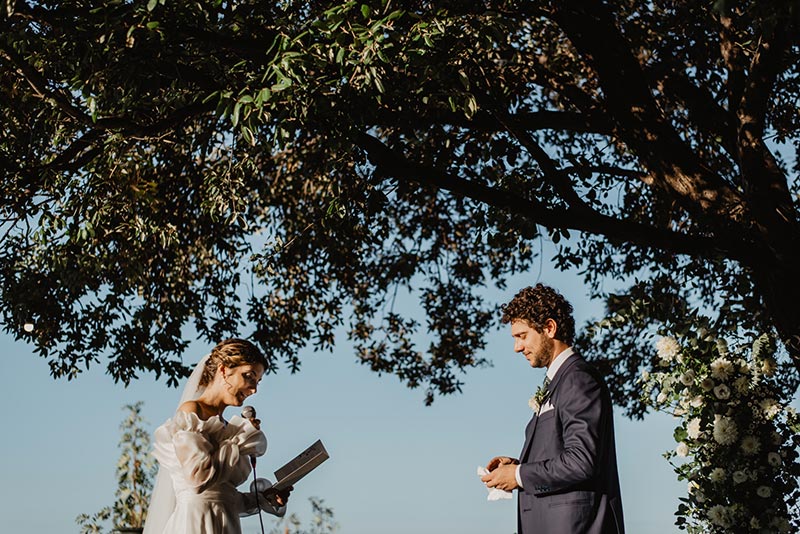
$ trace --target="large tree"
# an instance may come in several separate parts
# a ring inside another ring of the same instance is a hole
[[[427,399],[459,389],[461,371],[480,364],[485,332],[496,324],[496,303],[485,301],[481,286],[503,285],[509,275],[529,268],[543,238],[558,244],[557,264],[580,267],[592,292],[599,296],[608,277],[635,282],[628,293],[608,297],[620,330],[586,345],[605,361],[623,403],[648,353],[635,345],[650,322],[696,305],[718,308],[716,328],[777,329],[796,365],[800,364],[800,238],[796,157],[785,161],[776,150],[796,152],[798,144],[798,46],[800,2],[725,1],[709,2],[582,0],[560,1],[176,1],[8,1],[0,25],[2,241],[0,248],[0,300],[4,328],[35,343],[57,375],[71,375],[106,352],[111,375],[126,382],[143,369],[179,377],[188,326],[209,342],[247,330],[274,358],[296,368],[301,347],[331,348],[336,331],[347,331],[363,363],[427,390]],[[425,316],[399,313],[394,300],[415,296]],[[434,334],[423,352],[414,341],[420,329]]]

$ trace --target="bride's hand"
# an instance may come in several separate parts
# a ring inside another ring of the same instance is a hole
[[[281,490],[274,488],[270,488],[262,492],[263,497],[271,504],[274,506],[285,506],[288,501],[289,496],[294,486]]]

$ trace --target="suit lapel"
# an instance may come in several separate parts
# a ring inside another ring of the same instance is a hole
[[[548,386],[549,393],[548,397],[548,401],[552,401],[555,395],[557,386],[563,376],[568,373],[570,368],[576,364],[581,358],[575,353],[561,365],[555,376]],[[520,455],[520,461],[524,461],[531,447],[538,419],[538,414],[534,414],[531,420],[526,427],[526,437],[523,449]]]

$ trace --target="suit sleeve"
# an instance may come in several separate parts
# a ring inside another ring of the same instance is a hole
[[[559,387],[559,401],[556,409],[561,422],[563,449],[558,456],[541,461],[521,464],[519,472],[525,492],[536,494],[551,493],[570,488],[578,484],[591,480],[595,475],[600,447],[601,431],[604,419],[610,416],[610,406],[605,405],[602,387],[596,378],[581,368],[564,376]]]

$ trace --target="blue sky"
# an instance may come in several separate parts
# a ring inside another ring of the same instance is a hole
[[[544,370],[531,369],[523,357],[514,353],[509,333],[504,327],[491,335],[484,354],[494,366],[468,372],[462,394],[439,398],[429,408],[423,405],[423,390],[409,390],[392,376],[379,376],[358,364],[350,347],[342,342],[333,354],[304,351],[301,372],[292,376],[287,370],[264,378],[260,392],[252,399],[270,443],[267,455],[258,462],[259,475],[268,475],[318,438],[322,438],[332,458],[298,484],[289,508],[307,520],[310,515],[308,496],[319,496],[333,509],[342,534],[411,533],[510,534],[516,530],[515,501],[486,502],[486,492],[475,471],[495,455],[517,456],[522,445],[524,427],[531,415],[527,400],[543,379]],[[114,501],[118,430],[124,404],[145,400],[144,415],[153,429],[173,413],[180,393],[147,375],[125,389],[105,375],[102,363],[71,382],[51,379],[46,361],[34,355],[30,347],[5,335],[0,336],[0,400],[6,408],[6,428],[0,449],[0,512],[2,531],[32,534],[78,532],[75,515],[94,512]],[[660,413],[634,423],[616,414],[617,448],[627,532],[639,534],[675,533],[673,513],[685,489],[660,454],[674,446],[671,435],[677,421]],[[499,301],[509,300],[520,287],[541,281],[559,288],[574,305],[578,324],[601,313],[601,303],[589,302],[577,275],[552,271],[545,262],[541,269],[537,265],[529,275],[515,278],[506,290],[490,293]],[[211,348],[196,342],[186,354],[187,364],[196,361]],[[243,520],[244,534],[259,532],[257,517]]]

